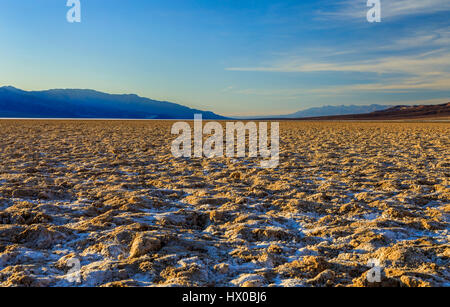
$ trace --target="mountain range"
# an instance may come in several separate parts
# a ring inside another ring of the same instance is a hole
[[[427,119],[446,120],[450,119],[450,102],[446,103],[433,105],[402,105],[396,106],[383,110],[376,111],[368,113],[343,115],[325,116],[302,118],[298,118],[304,120],[403,120],[416,119],[414,120]]]
[[[0,87],[0,118],[74,118],[133,119],[193,119],[194,114],[202,114],[203,118],[209,120],[219,120],[227,118],[209,111],[205,111],[194,109],[178,104],[165,101],[159,101],[138,96],[134,94],[109,94],[93,90],[75,89],[57,89],[41,91],[26,91],[10,86]],[[439,117],[450,115],[450,104],[434,105],[404,106],[395,106],[372,104],[370,105],[348,105],[315,107],[285,115],[251,117],[251,119],[350,119],[396,119],[400,118]],[[236,117],[236,119],[250,119],[249,117]]]
[[[339,115],[358,114],[369,113],[384,110],[393,107],[392,105],[386,105],[373,104],[369,105],[351,105],[329,106],[315,107],[303,110],[287,115],[281,116],[281,118],[294,118],[315,117],[322,116]]]
[[[330,106],[330,105],[318,107],[314,107],[303,110],[293,113],[285,115],[258,116],[248,117],[238,117],[236,118],[247,119],[251,118],[254,119],[269,119],[273,118],[282,119],[286,119],[307,118],[311,117],[332,116],[342,115],[371,113],[372,112],[384,110],[393,107],[392,105],[386,105],[373,104],[369,105],[350,105]]]
[[[0,87],[0,117],[7,118],[84,118],[127,119],[193,119],[194,114],[202,114],[204,119],[227,119],[223,117],[212,112],[193,109],[174,103],[163,101],[159,101],[141,97],[133,94],[126,94],[120,95],[104,93],[92,90],[74,89],[59,89],[40,91],[26,91],[10,86]]]

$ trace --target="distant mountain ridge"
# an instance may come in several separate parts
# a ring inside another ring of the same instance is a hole
[[[315,120],[397,120],[420,119],[429,119],[450,118],[450,102],[446,103],[433,105],[401,105],[392,107],[385,110],[377,111],[369,113],[345,115],[302,118],[300,119]]]
[[[386,105],[373,104],[369,105],[351,105],[329,106],[315,107],[289,114],[283,117],[290,118],[314,117],[319,116],[342,115],[356,114],[369,113],[384,110],[393,107],[392,105]]]
[[[369,105],[351,105],[329,106],[331,105],[310,108],[303,110],[290,114],[284,115],[262,116],[249,116],[245,117],[241,116],[235,118],[258,119],[271,119],[269,118],[286,119],[305,118],[312,117],[329,116],[344,115],[355,114],[370,113],[375,111],[379,111],[387,109],[395,106],[390,105],[386,105],[373,104]]]
[[[226,119],[226,117],[221,116],[209,111],[204,111],[190,108],[177,104],[165,101],[159,101],[146,98],[131,94],[109,94],[93,90],[75,89],[59,89],[40,91],[26,91],[10,86],[0,87],[0,117],[13,118],[79,118],[132,119],[193,119],[194,114],[202,114],[204,119]]]

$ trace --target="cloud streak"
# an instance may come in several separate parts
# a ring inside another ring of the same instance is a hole
[[[444,12],[450,11],[450,1],[446,0],[381,0],[381,18],[391,20],[404,17],[434,14]],[[346,20],[351,19],[360,19],[365,22],[366,14],[368,10],[367,1],[362,0],[358,1],[354,0],[346,0],[337,3],[338,9],[332,12],[322,11],[318,13],[320,16]]]
[[[390,57],[349,62],[345,63],[327,62],[317,62],[300,58],[270,66],[254,67],[243,67],[227,68],[231,71],[277,72],[296,73],[321,72],[360,72],[383,74],[401,74],[406,76],[400,84],[395,84],[383,86],[382,89],[420,89],[449,89],[450,69],[450,55],[445,49],[412,56],[394,56]],[[378,85],[374,84],[369,87],[375,90]]]
[[[321,87],[302,90],[303,93],[331,92],[338,93],[353,91],[407,92],[417,90],[450,90],[450,27],[435,27],[409,32],[408,36],[394,37],[380,46],[368,44],[364,41],[358,42],[347,49],[340,49],[335,52],[329,48],[323,47],[324,52],[317,51],[308,53],[301,56],[291,56],[285,55],[263,65],[244,67],[230,67],[225,69],[231,71],[253,72],[300,73],[304,74],[318,72],[325,73],[368,73],[374,74],[375,81],[367,84],[356,84],[333,86],[325,88]],[[288,91],[288,95],[292,95],[292,91]]]

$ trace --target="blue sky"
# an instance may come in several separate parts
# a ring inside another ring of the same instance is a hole
[[[134,93],[154,99],[166,100],[227,115],[252,115],[283,114],[314,106],[349,104],[395,104],[440,103],[450,101],[450,0],[381,0],[381,23],[369,23],[366,19],[367,8],[365,0],[320,1],[211,0],[128,0],[81,0],[82,23],[70,23],[66,22],[66,0],[0,0],[0,85],[11,85],[28,90],[56,88],[87,88],[114,93]]]

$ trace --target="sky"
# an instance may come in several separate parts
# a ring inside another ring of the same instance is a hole
[[[368,9],[366,0],[307,1],[245,0],[81,0],[81,23],[69,23],[66,19],[68,8],[65,0],[0,0],[0,86],[10,85],[27,90],[40,90],[58,88],[74,88],[93,89],[110,93],[133,93],[153,99],[169,101],[230,116],[243,115],[275,115],[292,113],[306,108],[326,105],[373,104],[421,104],[444,103],[450,101],[450,0],[381,0],[381,22],[368,23],[366,16]]]

